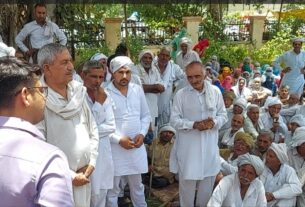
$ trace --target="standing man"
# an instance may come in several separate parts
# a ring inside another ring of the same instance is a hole
[[[106,89],[113,101],[114,113],[116,128],[115,134],[111,138],[111,143],[114,166],[114,184],[113,189],[108,192],[106,206],[113,207],[118,207],[118,197],[121,190],[119,185],[122,178],[126,179],[130,189],[130,193],[133,206],[140,207],[147,207],[144,194],[144,188],[142,181],[141,174],[148,172],[147,156],[145,148],[143,144],[144,138],[148,130],[151,119],[149,110],[142,87],[136,84],[130,82],[131,78],[131,71],[132,61],[126,56],[117,56],[110,63],[110,70],[112,71],[113,81],[108,85]]]
[[[294,38],[292,41],[293,49],[289,51],[288,51],[281,55],[274,61],[274,65],[278,68],[280,68],[280,64],[283,63],[285,64],[285,68],[281,71],[284,75],[282,78],[281,82],[281,86],[283,85],[287,85],[290,87],[289,91],[290,95],[292,93],[298,93],[300,96],[303,92],[304,80],[304,76],[303,74],[305,73],[304,69],[305,63],[305,51],[301,50],[304,39],[302,38]]]
[[[68,163],[65,154],[57,148],[45,142],[45,138],[41,133],[34,125],[43,120],[43,113],[45,105],[45,100],[47,96],[47,88],[42,86],[39,80],[41,73],[40,68],[34,67],[15,58],[3,57],[0,61],[0,135],[0,166],[3,171],[0,176],[0,192],[1,206],[16,206],[20,207],[33,206],[59,206],[74,207],[73,201],[71,177],[69,171]]]
[[[158,101],[158,112],[159,124],[160,126],[168,123],[169,122],[172,103],[172,99],[173,95],[174,87],[179,88],[185,83],[185,75],[181,68],[176,64],[169,60],[171,59],[170,54],[171,50],[167,47],[162,47],[159,52],[157,62],[154,63],[155,67],[157,68],[159,72],[164,85],[165,90],[160,95]]]
[[[109,96],[105,92],[101,85],[104,80],[105,75],[103,65],[98,61],[90,60],[85,63],[82,69],[81,75],[84,83],[84,85],[87,89],[87,94],[86,99],[96,121],[99,133],[99,152],[97,160],[96,167],[92,175],[91,184],[92,187],[91,192],[91,207],[104,207],[106,204],[106,198],[108,190],[113,189],[113,184],[114,170],[110,140],[111,135],[115,132],[115,123],[113,111],[111,102]]]
[[[43,69],[44,76],[41,79],[43,85],[48,87],[49,93],[46,102],[46,108],[44,114],[44,119],[38,126],[45,135],[47,142],[60,148],[67,156],[73,180],[73,192],[76,207],[86,207],[90,206],[91,186],[89,180],[94,169],[98,153],[98,132],[94,118],[86,101],[86,89],[82,84],[76,81],[72,80],[73,70],[72,58],[67,48],[59,44],[52,43],[40,48],[38,55],[38,63]]]
[[[54,36],[56,36],[58,40],[61,45],[66,45],[67,39],[64,33],[59,28],[56,24],[48,20],[47,19],[47,9],[45,4],[39,3],[34,6],[35,16],[35,20],[25,25],[18,35],[16,36],[15,41],[17,46],[25,53],[27,58],[32,58],[33,63],[37,64],[37,54],[39,49],[45,45],[54,42]],[[22,42],[29,36],[29,48]]]
[[[220,162],[218,144],[218,130],[227,120],[226,110],[220,90],[208,82],[204,80],[206,72],[201,62],[196,61],[190,63],[186,68],[186,74],[189,85],[178,91],[174,98],[172,114],[170,120],[171,125],[177,130],[177,137],[171,155],[170,169],[174,173],[179,173],[179,184],[180,206],[194,206],[195,193],[197,188],[196,202],[196,206],[206,206],[209,199],[212,193],[215,178],[220,169]]]

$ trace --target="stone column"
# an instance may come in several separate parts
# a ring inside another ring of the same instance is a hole
[[[256,48],[260,48],[262,46],[263,42],[263,36],[265,21],[266,17],[264,16],[250,16],[250,33],[251,39],[254,44],[255,49]]]
[[[114,51],[119,43],[120,43],[121,37],[121,24],[123,19],[121,18],[106,18],[104,19],[105,33],[105,41],[108,47],[111,51]]]
[[[202,17],[198,16],[186,16],[188,17],[183,17],[182,19],[187,30],[188,35],[190,35],[193,45],[197,43],[198,41],[199,25],[202,21]]]

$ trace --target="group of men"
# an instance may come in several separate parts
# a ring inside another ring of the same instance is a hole
[[[139,62],[136,66],[130,58],[122,54],[114,55],[107,66],[104,55],[96,55],[79,69],[80,79],[76,76],[69,51],[64,45],[66,38],[59,38],[61,44],[50,43],[53,32],[60,36],[60,32],[55,24],[45,21],[46,13],[46,6],[38,3],[35,7],[36,21],[24,28],[16,39],[22,42],[31,30],[37,30],[36,35],[45,35],[44,44],[33,46],[42,40],[33,38],[32,49],[17,45],[35,61],[36,57],[38,66],[22,61],[8,54],[0,59],[0,164],[7,172],[0,176],[0,196],[2,206],[74,206],[78,207],[99,206],[118,206],[118,199],[127,184],[129,186],[131,200],[135,207],[147,207],[141,176],[150,170],[154,175],[154,186],[162,186],[174,182],[176,176],[179,181],[179,194],[180,206],[305,206],[304,183],[305,135],[304,104],[287,110],[296,105],[292,100],[284,107],[279,97],[265,96],[263,107],[252,103],[243,92],[246,79],[237,80],[237,89],[223,93],[208,79],[208,72],[196,53],[190,49],[190,41],[185,37],[180,42],[181,50],[177,56],[177,65],[170,60],[170,50],[166,47],[161,48],[156,58],[150,50],[142,50],[139,56]],[[220,156],[219,147],[229,151],[229,157]],[[284,69],[285,74],[294,69],[294,61]],[[147,153],[144,143],[148,143],[148,156],[153,164],[148,166]],[[299,92],[299,87],[292,85],[293,92]],[[253,142],[257,142],[257,147],[253,148]]]

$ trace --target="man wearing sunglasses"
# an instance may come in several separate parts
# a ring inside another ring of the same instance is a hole
[[[42,86],[39,80],[40,72],[40,68],[36,67],[12,57],[4,57],[0,59],[0,165],[2,173],[0,175],[0,194],[1,206],[16,206],[20,207],[27,206],[74,206],[73,201],[71,178],[67,159],[63,152],[57,148],[45,142],[44,136],[34,125],[43,120],[43,115],[47,93],[47,88]]]

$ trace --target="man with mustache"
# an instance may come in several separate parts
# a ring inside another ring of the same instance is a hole
[[[38,53],[38,63],[43,69],[43,75],[41,79],[42,85],[48,87],[49,93],[46,102],[46,108],[44,112],[44,120],[39,123],[38,127],[44,134],[48,143],[55,145],[65,153],[68,159],[72,179],[74,199],[76,207],[89,207],[91,193],[90,176],[94,170],[98,152],[98,132],[94,118],[86,101],[86,89],[82,84],[76,81],[72,80],[73,72],[73,67],[71,55],[66,47],[56,43],[52,43],[42,47]]]
[[[267,207],[267,201],[265,196],[265,192],[263,184],[259,179],[258,176],[261,175],[264,169],[264,165],[261,159],[254,155],[250,155],[248,152],[247,154],[241,155],[238,159],[238,172],[224,177],[219,183],[216,187],[211,198],[210,199],[207,206],[209,207],[232,206],[262,207]]]

